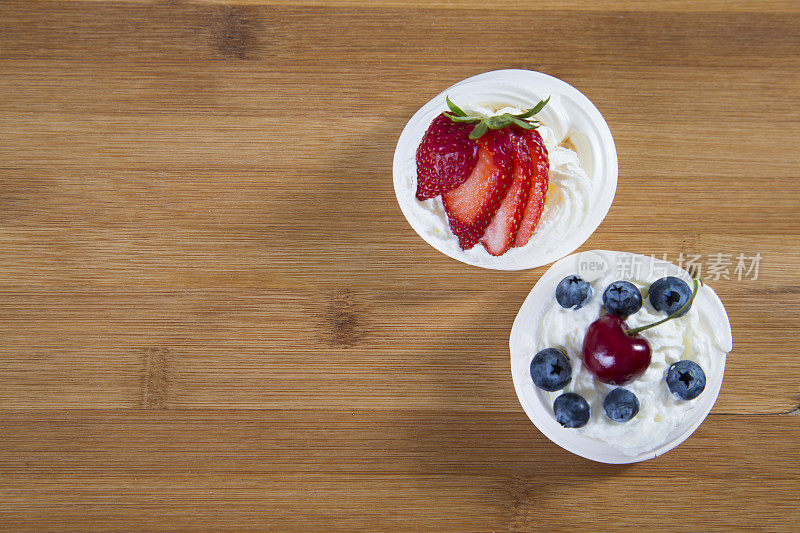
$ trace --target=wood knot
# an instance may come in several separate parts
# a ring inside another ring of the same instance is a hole
[[[332,293],[328,300],[328,308],[327,317],[331,341],[334,346],[347,347],[354,345],[364,337],[364,325],[363,314],[360,310],[350,290],[337,290]]]
[[[150,348],[145,351],[144,356],[144,366],[142,392],[142,407],[149,409],[162,409],[166,407],[169,384],[170,380],[169,357],[169,351],[164,348]]]
[[[535,491],[533,486],[520,476],[514,474],[506,485],[506,495],[508,516],[507,520],[509,527],[512,531],[520,531],[530,529],[532,520],[531,512],[531,507],[535,502]]]
[[[246,59],[249,52],[255,43],[255,39],[252,22],[246,10],[237,7],[227,6],[223,8],[214,31],[215,45],[221,54],[226,57],[240,59]]]

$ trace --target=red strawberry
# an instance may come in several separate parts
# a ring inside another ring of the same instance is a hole
[[[446,192],[441,196],[451,229],[458,239],[460,247],[465,250],[473,247],[481,237],[494,216],[512,183],[512,149],[510,132],[506,130],[490,130],[477,141],[478,149],[478,161],[467,180],[455,189]]]
[[[425,133],[416,153],[417,173],[417,199],[422,200],[435,197],[449,190],[454,189],[467,180],[476,165],[478,158],[478,147],[476,142],[468,137],[475,125],[455,122],[443,114],[439,114],[433,121]]]
[[[547,151],[540,134],[535,130],[529,130],[524,133],[533,163],[533,174],[530,192],[524,212],[514,243],[515,247],[523,246],[528,243],[534,232],[542,214],[549,180],[549,161]]]
[[[490,254],[496,256],[502,255],[511,247],[515,240],[531,190],[533,171],[533,164],[526,140],[522,135],[514,133],[512,137],[513,150],[512,154],[513,168],[512,176],[513,180],[509,190],[480,241]]]

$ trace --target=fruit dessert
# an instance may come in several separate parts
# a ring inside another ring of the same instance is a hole
[[[555,287],[550,304],[545,307],[535,340],[536,352],[531,354],[530,377],[535,387],[546,392],[552,407],[552,416],[564,428],[607,443],[630,455],[662,445],[670,433],[683,425],[702,402],[709,376],[721,377],[726,353],[730,348],[713,317],[705,316],[693,305],[698,297],[709,297],[699,279],[687,280],[672,275],[651,279],[641,277],[618,279],[619,273],[611,270],[592,281],[585,280],[577,273],[564,277]]]
[[[462,251],[500,256],[529,244],[540,226],[562,223],[562,230],[575,225],[576,221],[565,225],[561,219],[581,218],[591,191],[588,175],[580,166],[576,152],[570,148],[553,144],[553,132],[534,117],[547,105],[549,98],[526,110],[507,107],[493,110],[487,107],[472,107],[465,111],[447,97],[446,102],[449,109],[435,117],[426,131],[416,151],[416,183],[415,198],[431,213],[445,222],[448,234]],[[551,140],[549,147],[541,133]],[[441,229],[434,226],[433,231],[439,233]]]

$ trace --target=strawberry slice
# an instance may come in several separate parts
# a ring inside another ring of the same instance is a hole
[[[528,243],[532,236],[539,222],[544,206],[549,180],[549,161],[547,151],[540,134],[535,130],[527,130],[524,135],[533,163],[533,173],[530,190],[520,225],[515,238],[513,247],[521,247]]]
[[[523,215],[528,202],[533,176],[533,163],[526,140],[522,135],[512,133],[512,141],[513,151],[512,155],[513,167],[512,176],[513,180],[508,192],[480,241],[486,250],[493,256],[499,256],[505,253],[515,242],[518,230],[523,219]]]
[[[456,188],[442,194],[442,199],[452,232],[458,238],[460,247],[465,250],[473,247],[481,237],[494,216],[512,183],[511,161],[512,157],[511,135],[507,130],[491,130],[478,140],[478,157],[476,165],[466,180]]]
[[[433,121],[425,133],[416,153],[417,173],[417,199],[422,200],[432,198],[455,188],[468,179],[478,160],[478,144],[468,137],[475,125],[455,122],[443,114],[439,114]]]

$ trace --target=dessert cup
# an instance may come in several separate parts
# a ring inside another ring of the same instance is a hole
[[[546,74],[524,70],[499,70],[474,76],[447,88],[417,111],[409,121],[400,136],[394,156],[393,167],[394,188],[402,212],[414,230],[428,243],[441,252],[466,264],[497,270],[518,270],[538,267],[552,262],[574,251],[593,233],[607,214],[615,195],[618,173],[617,155],[612,135],[603,117],[589,99],[569,84]],[[591,188],[588,192],[581,191],[581,209],[577,208],[577,200],[571,200],[567,190],[561,203],[567,207],[549,208],[547,204],[540,223],[530,242],[525,246],[511,249],[499,257],[492,256],[479,244],[469,250],[462,250],[448,226],[447,219],[439,199],[421,202],[416,199],[416,150],[426,130],[434,118],[447,109],[445,100],[447,96],[466,109],[489,108],[495,111],[505,107],[528,108],[549,96],[551,100],[537,116],[561,146],[568,146],[577,153],[581,167],[588,177]],[[573,227],[567,225],[565,211],[569,214]],[[548,225],[549,216],[553,224]]]
[[[666,453],[688,438],[699,426],[711,410],[718,396],[723,378],[726,355],[732,348],[730,321],[722,303],[714,291],[707,284],[701,286],[691,308],[703,322],[703,331],[708,330],[708,336],[721,351],[721,357],[715,360],[712,368],[704,369],[707,377],[706,387],[702,394],[690,404],[684,401],[685,409],[683,416],[660,428],[664,437],[658,441],[633,448],[627,447],[625,442],[610,442],[584,434],[581,430],[564,428],[556,422],[552,405],[552,395],[534,386],[529,368],[533,355],[545,347],[538,346],[544,315],[553,304],[556,285],[566,276],[577,274],[589,281],[597,280],[605,273],[611,272],[624,263],[634,262],[654,273],[645,277],[650,283],[661,277],[674,276],[690,281],[689,274],[673,264],[642,255],[598,250],[574,254],[557,261],[537,282],[522,305],[511,330],[510,341],[511,370],[516,393],[526,413],[537,428],[556,444],[569,451],[585,458],[604,463],[630,463],[644,461]],[[590,402],[593,414],[599,407],[595,398],[594,403]],[[580,372],[589,372],[580,361]],[[575,366],[575,354],[568,354]]]

